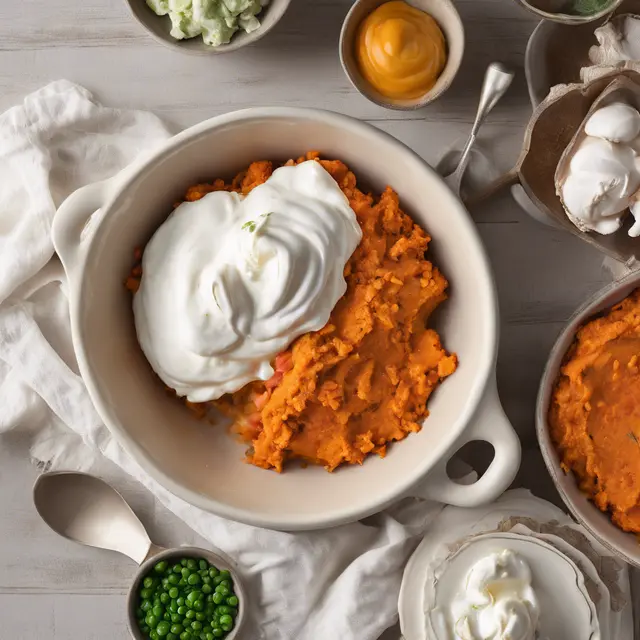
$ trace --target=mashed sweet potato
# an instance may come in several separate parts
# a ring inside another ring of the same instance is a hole
[[[640,532],[640,290],[638,289],[604,315],[588,322],[579,331],[575,341],[567,354],[554,390],[549,416],[552,437],[561,455],[563,468],[574,472],[583,491],[587,493],[601,510],[610,513],[614,522],[625,531]]]
[[[285,461],[295,458],[333,470],[342,463],[362,463],[369,452],[385,456],[387,445],[421,429],[421,421],[428,415],[427,401],[441,380],[454,372],[457,364],[456,356],[446,352],[437,333],[426,325],[431,313],[446,298],[447,280],[424,256],[431,238],[400,209],[397,193],[388,187],[378,199],[359,190],[353,173],[340,161],[321,160],[312,152],[294,162],[317,158],[345,193],[363,231],[363,239],[344,269],[347,291],[335,307],[324,329],[301,336],[274,361],[275,374],[269,381],[252,383],[212,404],[234,418],[234,431],[250,445],[246,460],[260,467],[282,471]],[[222,181],[190,187],[184,199],[196,200],[213,190],[230,189],[245,193],[268,179],[274,169],[271,162],[255,162],[229,185]],[[133,273],[126,286],[135,292],[140,271]],[[204,416],[207,406],[191,405],[193,409]]]

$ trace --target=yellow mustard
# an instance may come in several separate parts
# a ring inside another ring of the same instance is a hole
[[[381,95],[393,99],[408,99],[419,98],[431,89],[444,68],[447,56],[445,38],[439,26],[432,16],[400,0],[393,0],[378,7],[362,23],[357,34],[356,47],[356,55],[362,75]]]

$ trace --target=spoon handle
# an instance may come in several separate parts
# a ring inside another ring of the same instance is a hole
[[[458,189],[470,158],[470,152],[475,142],[479,130],[487,116],[510,86],[515,74],[501,63],[495,61],[489,65],[485,74],[476,116],[468,139],[461,153],[458,166],[454,173],[455,177],[451,181]]]
[[[480,127],[483,123],[487,116],[508,89],[513,80],[515,73],[500,62],[494,62],[489,65],[485,74],[480,98],[475,120],[472,129],[472,135],[476,136]]]

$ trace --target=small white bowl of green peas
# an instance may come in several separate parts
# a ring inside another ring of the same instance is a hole
[[[180,547],[162,551],[152,556],[141,565],[129,591],[127,607],[129,629],[134,640],[232,640],[237,637],[246,620],[246,598],[241,581],[231,561],[221,553],[193,547]]]

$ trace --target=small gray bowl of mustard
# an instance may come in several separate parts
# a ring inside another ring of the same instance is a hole
[[[344,71],[354,87],[363,95],[377,105],[396,110],[414,110],[426,106],[444,94],[451,85],[460,68],[464,53],[465,36],[462,21],[451,0],[357,0],[345,17],[340,36],[340,58]]]

